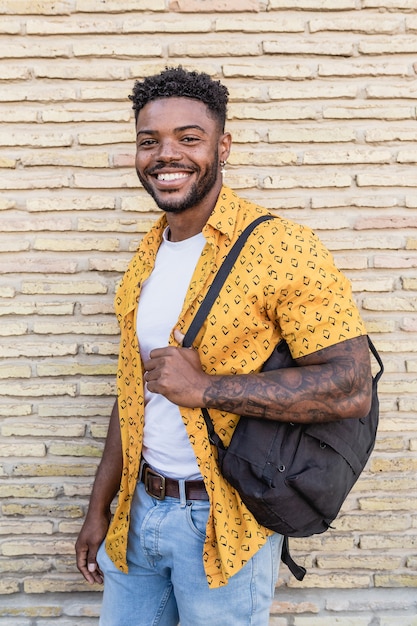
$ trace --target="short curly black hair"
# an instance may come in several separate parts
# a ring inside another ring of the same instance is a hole
[[[149,102],[160,98],[177,97],[185,97],[199,100],[203,102],[218,122],[222,133],[224,130],[227,112],[228,90],[220,81],[214,80],[205,72],[188,71],[180,66],[173,68],[166,67],[160,74],[147,77],[140,81],[135,81],[133,92],[128,98],[132,99],[136,122],[140,110]]]

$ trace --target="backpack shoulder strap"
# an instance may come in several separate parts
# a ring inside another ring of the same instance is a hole
[[[190,347],[199,331],[222,287],[249,235],[258,224],[266,220],[273,219],[274,215],[261,215],[248,225],[243,231],[232,247],[218,271],[203,301],[200,306],[183,339],[183,347]]]

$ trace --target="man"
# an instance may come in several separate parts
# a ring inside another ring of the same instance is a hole
[[[135,83],[132,99],[135,111],[137,138],[136,169],[141,183],[164,213],[139,246],[116,295],[115,304],[121,332],[117,401],[112,412],[105,448],[93,488],[89,510],[76,545],[78,567],[88,582],[104,582],[101,626],[200,626],[266,626],[278,571],[281,537],[259,525],[218,470],[215,452],[209,443],[200,407],[208,407],[217,431],[228,444],[240,415],[307,422],[366,416],[370,405],[370,364],[364,326],[352,299],[349,282],[334,266],[331,256],[309,229],[279,218],[263,223],[252,233],[191,349],[182,348],[181,341],[223,259],[243,228],[265,210],[239,198],[222,183],[222,171],[231,149],[231,135],[224,131],[228,89],[207,76],[178,67]],[[264,374],[260,369],[281,337],[285,338],[300,367]],[[118,491],[118,503],[111,521],[110,504]]]

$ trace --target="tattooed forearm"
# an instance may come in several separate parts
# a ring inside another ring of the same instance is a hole
[[[367,414],[370,405],[371,383],[370,361],[366,337],[359,337],[336,345],[298,360],[300,367],[264,372],[259,374],[211,377],[204,394],[205,406],[260,418],[297,422],[325,422],[344,417],[361,417]]]

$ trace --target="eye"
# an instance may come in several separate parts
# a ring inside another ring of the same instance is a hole
[[[200,138],[195,136],[184,136],[181,141],[185,143],[192,143],[200,141]]]
[[[151,138],[146,138],[148,139],[143,139],[138,142],[138,146],[141,147],[150,147],[156,144],[156,140]]]

